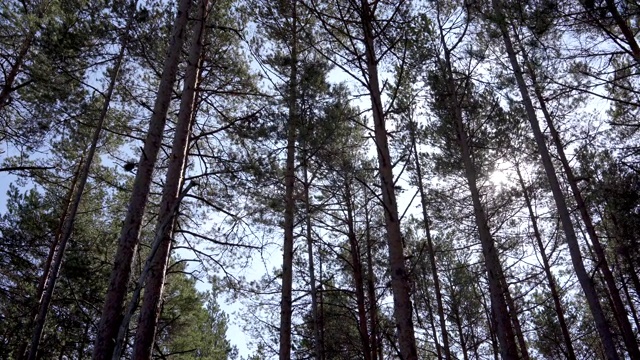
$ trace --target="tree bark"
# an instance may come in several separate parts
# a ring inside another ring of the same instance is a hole
[[[180,0],[172,33],[171,41],[165,61],[162,75],[142,154],[139,161],[127,212],[118,242],[118,246],[100,321],[97,332],[92,356],[93,360],[107,360],[112,358],[116,338],[122,319],[123,306],[131,273],[131,264],[139,242],[139,237],[152,179],[152,175],[157,157],[162,144],[163,133],[176,75],[192,0]]]
[[[415,127],[418,125],[411,119],[410,130],[410,136],[412,144],[416,172],[421,202],[421,206],[427,242],[427,249],[435,291],[437,310],[440,323],[440,328],[443,344],[444,355],[446,360],[450,360],[451,356],[445,318],[441,291],[435,254],[430,228],[430,221],[427,209],[427,200],[423,185],[422,170],[418,155],[417,145],[415,135]]]
[[[65,198],[65,205],[55,234],[50,245],[47,257],[43,267],[43,272],[40,277],[35,297],[36,301],[32,309],[28,324],[28,328],[34,328],[35,324],[39,321],[40,312],[43,302],[43,296],[50,278],[50,270],[55,257],[58,251],[60,239],[61,239],[64,225],[69,212],[71,208],[73,199],[76,192],[77,184],[85,157],[81,157],[76,168],[71,185]],[[26,359],[29,355],[28,351],[30,342],[25,338],[18,351],[16,358],[21,359]],[[33,339],[31,339],[31,345],[33,345]]]
[[[28,360],[35,360],[36,358],[48,312],[64,257],[67,244],[71,237],[74,228],[74,224],[91,168],[92,162],[95,155],[102,131],[108,112],[111,100],[128,43],[129,39],[128,35],[134,14],[131,14],[127,24],[126,30],[112,72],[108,88],[104,98],[104,103],[94,130],[88,151],[85,156],[77,182],[75,192],[67,215],[64,220],[61,234],[48,274],[42,274],[46,281],[46,286],[41,298],[39,313],[33,331],[30,348],[28,356]]]
[[[13,84],[14,84],[35,39],[38,29],[37,25],[34,29],[30,29],[19,49],[15,60],[4,80],[4,83],[0,89],[0,112],[9,102],[9,98],[11,94],[15,89]],[[35,12],[36,18],[42,19],[47,8],[51,2],[50,0],[43,0],[38,6]]]
[[[364,189],[365,191],[364,199],[365,203],[365,221],[367,264],[367,290],[369,301],[369,306],[371,337],[370,344],[371,342],[371,360],[377,360],[378,342],[377,305],[377,299],[375,289],[375,275],[373,269],[373,258],[372,253],[373,241],[371,235],[369,207],[369,201],[367,194],[368,189]]]
[[[361,0],[361,17],[363,29],[369,92],[371,100],[374,123],[375,140],[378,156],[379,167],[388,244],[390,273],[394,305],[394,315],[398,333],[398,342],[401,355],[404,360],[417,360],[417,352],[412,315],[412,305],[410,295],[409,277],[405,263],[401,230],[394,185],[393,169],[389,149],[379,82],[373,28],[373,16],[368,0]]]
[[[576,360],[576,354],[572,342],[570,333],[565,319],[564,312],[561,301],[546,253],[542,238],[538,225],[536,216],[533,209],[532,203],[518,165],[516,163],[516,172],[518,176],[519,183],[522,189],[525,201],[529,214],[534,234],[534,236],[542,262],[544,272],[547,279],[548,285],[553,301],[555,310],[561,330],[563,336],[563,340],[566,347],[567,355],[568,360]]]
[[[317,296],[314,264],[313,245],[311,222],[311,208],[309,192],[311,184],[308,177],[307,158],[306,152],[305,154],[303,166],[304,166],[305,212],[307,249],[308,251],[308,269],[310,277],[310,291],[313,319],[314,347],[316,359],[321,360],[323,352],[323,345],[321,339]]]
[[[491,314],[495,317],[496,333],[500,346],[500,354],[504,360],[519,359],[516,341],[504,293],[508,290],[503,287],[503,272],[496,246],[488,225],[487,216],[480,198],[480,194],[477,184],[477,175],[463,119],[463,115],[459,105],[452,71],[449,51],[445,45],[444,50],[445,60],[444,69],[447,85],[447,90],[450,94],[451,112],[454,118],[457,138],[461,153],[466,179],[471,195],[475,220],[482,248],[489,287],[491,303]]]
[[[187,161],[187,152],[189,145],[189,137],[195,116],[195,101],[198,84],[201,60],[204,49],[204,38],[206,31],[206,24],[209,11],[209,0],[200,0],[198,4],[198,12],[192,36],[180,105],[170,157],[159,211],[154,243],[159,242],[159,248],[152,256],[150,266],[146,275],[146,283],[138,323],[133,354],[133,358],[137,360],[146,360],[151,359],[156,330],[161,308],[161,299],[166,277],[166,272],[170,257],[176,212],[180,198],[180,191],[184,183],[184,173]]]
[[[351,186],[348,181],[345,181],[345,196],[344,200],[347,208],[347,217],[348,237],[350,246],[351,260],[351,264],[353,268],[354,286],[356,297],[358,320],[358,328],[363,348],[363,356],[365,360],[372,360],[371,355],[371,348],[368,335],[366,311],[365,307],[364,284],[362,266],[360,258],[360,249],[355,231],[352,205]]]
[[[521,324],[517,315],[517,309],[514,301],[510,293],[506,279],[502,276],[503,283],[503,287],[505,290],[505,298],[509,309],[509,313],[512,321],[513,326],[520,351],[521,357],[524,360],[528,360],[530,359],[525,338],[522,329]]]
[[[612,360],[620,359],[615,348],[615,343],[606,318],[598,297],[593,281],[585,268],[580,249],[566,201],[563,194],[542,132],[538,123],[537,117],[525,82],[522,70],[519,63],[504,19],[500,19],[496,22],[502,35],[505,46],[514,75],[523,100],[528,119],[531,125],[540,156],[550,185],[565,235],[574,269],[585,294],[589,307],[594,318],[599,335],[602,342],[607,359]],[[493,0],[494,11],[498,14],[502,13],[502,3],[498,0]]]
[[[295,201],[294,197],[295,177],[295,149],[298,123],[297,98],[298,35],[297,10],[297,0],[291,0],[291,65],[289,83],[288,115],[287,148],[285,178],[285,193],[284,232],[282,278],[282,284],[279,343],[280,341],[279,356],[280,360],[289,360],[291,356],[291,334],[293,265],[294,233],[294,219]]]
[[[574,174],[564,150],[564,146],[546,105],[546,101],[542,93],[536,74],[535,70],[528,59],[527,53],[521,47],[521,53],[532,84],[537,99],[553,140],[554,144],[567,179],[582,220],[585,225],[589,238],[591,242],[598,261],[598,267],[602,272],[603,277],[610,294],[618,325],[620,326],[624,342],[632,358],[636,358],[640,359],[640,350],[637,343],[636,338],[628,318],[627,312],[624,306],[621,295],[610,267],[603,247],[597,234],[590,214],[578,185]],[[518,34],[514,32],[516,40],[521,44]]]

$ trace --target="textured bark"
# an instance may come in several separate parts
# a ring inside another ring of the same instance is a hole
[[[360,258],[360,248],[357,237],[355,233],[351,191],[349,182],[345,182],[345,196],[344,200],[347,208],[347,219],[348,235],[351,257],[351,263],[353,270],[354,286],[356,297],[358,320],[358,328],[363,348],[363,356],[365,360],[372,360],[371,355],[371,348],[368,335],[366,311],[365,305],[364,284],[362,266]]]
[[[541,258],[544,272],[547,279],[548,285],[553,301],[555,310],[561,330],[563,336],[563,340],[566,347],[567,355],[567,360],[576,360],[576,357],[571,338],[565,318],[563,309],[555,280],[551,271],[551,269],[539,229],[536,216],[534,212],[531,200],[529,196],[528,191],[521,174],[519,167],[516,164],[516,172],[518,176],[519,183],[521,187],[530,218],[539,253]]]
[[[295,201],[294,197],[295,175],[295,150],[298,122],[297,99],[297,91],[298,41],[297,34],[298,30],[297,15],[297,0],[291,0],[292,11],[291,16],[291,65],[289,81],[288,118],[286,167],[285,174],[285,193],[284,232],[282,278],[281,307],[280,313],[279,356],[280,360],[289,360],[291,356],[291,337],[293,262],[294,236],[294,219]]]
[[[107,116],[110,103],[124,57],[126,48],[128,44],[128,35],[129,29],[133,15],[129,20],[121,46],[113,68],[108,88],[105,95],[103,106],[94,130],[89,148],[84,158],[84,162],[78,177],[75,192],[66,217],[63,223],[61,235],[57,247],[46,281],[47,284],[41,297],[39,313],[33,331],[30,348],[28,356],[28,360],[35,360],[42,335],[48,312],[64,257],[65,250],[74,228],[74,224],[86,183],[88,179],[93,159],[95,155],[105,121]]]
[[[94,360],[106,360],[112,357],[116,338],[122,319],[122,312],[128,284],[130,278],[132,261],[138,245],[142,219],[146,206],[156,160],[161,146],[168,108],[170,103],[188,19],[188,15],[191,5],[191,0],[179,0],[178,9],[172,33],[171,41],[165,61],[162,75],[142,154],[139,161],[127,212],[119,239],[113,267],[96,337],[92,356]]]
[[[371,100],[374,123],[375,141],[377,149],[385,220],[387,235],[392,290],[394,305],[394,315],[397,328],[399,349],[403,360],[417,360],[417,352],[412,315],[412,305],[410,295],[409,277],[405,263],[401,230],[394,185],[393,169],[389,149],[377,67],[378,61],[374,44],[373,21],[373,16],[368,0],[361,0],[361,18],[363,30],[369,91]]]
[[[516,56],[506,23],[501,19],[497,23],[502,35],[508,58],[524,103],[526,114],[532,128],[534,136],[556,205],[567,243],[575,272],[585,294],[591,312],[594,318],[597,330],[601,339],[607,359],[612,360],[619,360],[611,331],[597,294],[593,281],[584,266],[579,243],[574,230],[567,204],[561,189],[549,151],[546,144],[544,135],[539,126],[535,110],[527,89],[522,70]],[[501,13],[502,3],[498,0],[493,0],[494,9],[496,13]]]
[[[524,63],[533,86],[534,92],[551,135],[565,175],[567,179],[582,220],[584,224],[598,261],[598,267],[601,271],[606,285],[611,297],[612,304],[616,315],[616,320],[621,330],[624,342],[632,358],[636,358],[640,359],[640,352],[633,329],[629,320],[628,315],[623,303],[621,295],[610,267],[603,247],[597,234],[592,220],[574,174],[564,150],[564,146],[547,106],[534,69],[529,60],[526,52],[523,48],[521,52],[523,57]],[[520,44],[520,40],[516,33],[515,38]]]
[[[190,46],[180,105],[161,202],[159,207],[158,222],[156,228],[154,243],[160,243],[157,251],[152,255],[150,265],[146,277],[145,289],[138,322],[133,354],[133,358],[137,360],[147,360],[151,359],[156,330],[161,309],[161,299],[166,278],[166,272],[170,257],[176,212],[180,199],[180,191],[184,182],[184,173],[187,160],[187,154],[191,129],[195,117],[194,108],[200,68],[200,62],[204,49],[204,38],[206,31],[206,23],[209,10],[209,0],[200,0],[198,4],[198,12]]]
[[[410,136],[412,144],[416,172],[421,202],[421,206],[427,242],[427,251],[431,268],[432,279],[434,283],[434,287],[436,299],[437,310],[439,318],[441,335],[443,344],[444,356],[446,360],[451,360],[451,355],[449,345],[448,335],[446,327],[446,319],[444,313],[441,290],[436,261],[435,252],[431,235],[430,224],[427,208],[427,200],[423,185],[422,170],[418,155],[417,146],[415,136],[416,124],[412,121],[410,125]]]

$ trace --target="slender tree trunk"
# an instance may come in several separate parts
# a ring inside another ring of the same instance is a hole
[[[166,272],[169,261],[176,213],[175,209],[179,206],[180,192],[183,185],[189,140],[192,124],[195,118],[195,101],[198,84],[201,58],[204,50],[204,39],[209,10],[209,0],[202,0],[198,3],[198,11],[188,58],[181,100],[167,173],[160,205],[154,243],[159,242],[159,248],[153,255],[146,277],[146,284],[139,317],[134,347],[133,358],[137,360],[144,360],[151,359],[156,330],[161,308],[161,299],[166,277]]]
[[[615,348],[615,343],[606,318],[598,297],[593,281],[585,269],[580,249],[566,201],[563,194],[542,132],[538,123],[537,116],[527,89],[522,70],[518,61],[507,27],[506,23],[503,19],[496,22],[502,35],[508,57],[521,94],[529,122],[530,122],[542,161],[553,195],[569,249],[574,269],[585,294],[590,309],[595,321],[598,332],[602,341],[607,359],[612,360],[620,359]],[[493,0],[494,10],[497,14],[502,13],[502,4],[500,0]]]
[[[632,30],[627,23],[618,10],[615,0],[605,0],[606,7],[609,11],[615,23],[618,27],[623,36],[625,41],[629,45],[629,49],[625,49],[624,47],[620,46],[624,51],[629,52],[636,62],[640,62],[640,48]],[[587,1],[581,1],[585,7],[586,11],[591,14],[593,14],[594,9],[586,5]],[[597,15],[592,15],[593,19],[599,23],[601,22]],[[600,24],[600,26],[605,26],[604,24]]]
[[[561,162],[564,171],[580,214],[598,261],[598,267],[602,272],[603,277],[610,294],[617,321],[620,327],[625,344],[632,358],[636,358],[640,359],[640,353],[634,332],[629,321],[627,312],[625,308],[613,274],[611,271],[604,249],[597,234],[590,215],[574,174],[564,150],[564,146],[550,114],[547,108],[545,99],[537,79],[535,70],[532,66],[524,49],[521,49],[522,56],[534,89],[535,94],[548,127]],[[520,44],[520,39],[514,30],[516,39]]]
[[[565,318],[559,294],[557,288],[545,250],[545,249],[539,229],[536,216],[533,209],[532,203],[518,165],[516,163],[516,172],[518,176],[519,183],[521,187],[530,218],[539,253],[542,261],[543,267],[553,301],[555,311],[557,316],[567,353],[568,360],[576,360],[576,357],[571,338]]]
[[[433,337],[437,355],[438,359],[442,359],[442,348],[440,344],[438,339],[437,332],[434,319],[434,312],[428,295],[426,291],[427,286],[424,280],[427,272],[425,267],[421,264],[420,268],[422,272],[420,276],[420,284],[423,290],[420,293],[425,306],[425,308],[428,314],[430,330]],[[419,326],[423,328],[426,332],[426,327],[422,323],[421,318],[416,309],[416,320]],[[414,296],[418,296],[417,295],[414,291]]]
[[[369,301],[369,309],[371,336],[371,360],[377,360],[378,345],[378,335],[377,312],[377,299],[375,289],[375,276],[373,268],[373,258],[372,253],[373,241],[371,235],[369,207],[369,201],[367,194],[368,189],[365,189],[365,221],[367,264],[367,289]]]
[[[454,116],[458,142],[460,147],[467,182],[472,198],[475,221],[478,228],[487,274],[491,302],[492,314],[495,318],[497,338],[500,343],[500,352],[503,360],[519,359],[518,351],[504,292],[509,291],[503,287],[503,272],[494,240],[489,229],[487,218],[477,185],[477,176],[465,127],[463,121],[463,115],[458,103],[451,65],[449,52],[445,48],[445,73],[452,106],[451,111]]]
[[[35,39],[38,29],[35,25],[34,28],[30,29],[20,47],[16,55],[16,58],[9,71],[4,78],[4,83],[0,89],[0,112],[9,102],[9,98],[11,94],[15,89],[14,84],[20,71],[31,48]],[[43,18],[46,11],[51,2],[50,0],[42,0],[35,12],[35,17],[40,20]]]
[[[64,257],[67,244],[72,235],[75,220],[89,175],[93,159],[95,155],[102,131],[109,109],[110,103],[124,57],[126,48],[129,40],[128,35],[131,23],[133,18],[133,14],[131,14],[111,76],[109,85],[104,99],[104,103],[102,108],[92,136],[92,139],[78,178],[74,195],[67,215],[64,220],[61,235],[54,256],[52,260],[48,275],[42,274],[46,279],[46,286],[42,295],[40,304],[39,313],[33,331],[30,348],[28,356],[28,360],[35,360],[36,358],[48,312]]]
[[[516,337],[520,350],[521,358],[524,360],[528,360],[530,359],[525,338],[522,329],[521,324],[517,315],[517,310],[516,305],[510,293],[506,279],[502,276],[503,286],[505,290],[505,297],[509,310],[509,312],[515,332]]]
[[[496,325],[495,316],[493,313],[493,309],[487,303],[486,296],[485,298],[484,292],[481,292],[480,295],[485,313],[486,318],[487,320],[487,324],[489,332],[491,344],[495,360],[498,360],[500,357],[500,351],[496,331]]]
[[[313,244],[311,224],[311,208],[309,192],[311,186],[308,176],[307,159],[307,155],[305,152],[304,163],[304,182],[305,200],[306,234],[308,257],[308,263],[310,278],[310,291],[313,317],[314,347],[316,359],[322,360],[323,346],[321,339],[318,311],[318,305],[316,287],[315,271],[314,266]]]
[[[289,113],[288,124],[286,165],[285,176],[285,193],[284,232],[282,278],[282,284],[279,340],[280,344],[279,355],[280,360],[289,360],[291,356],[291,334],[293,270],[294,226],[294,219],[295,201],[294,197],[295,177],[295,151],[297,131],[299,121],[297,107],[297,87],[298,45],[297,0],[291,0],[291,45],[290,49],[291,65],[289,83]]]
[[[415,127],[418,125],[412,120],[410,125],[410,134],[412,145],[419,191],[421,200],[421,205],[425,230],[427,241],[427,248],[433,281],[440,324],[440,328],[443,344],[444,355],[446,360],[450,360],[451,356],[445,318],[439,279],[434,248],[430,228],[430,221],[427,209],[427,200],[423,185],[422,170],[418,155],[417,145],[415,137]]]
[[[456,304],[452,308],[452,313],[459,335],[459,339],[461,348],[463,355],[463,360],[467,360],[469,359],[463,330],[462,325],[462,320],[460,316],[458,303],[456,299],[455,293],[455,289],[452,285],[450,288],[450,296],[452,304]]]
[[[161,146],[168,108],[170,103],[185,34],[189,11],[192,4],[192,0],[180,0],[172,33],[171,41],[165,61],[162,75],[142,154],[139,161],[127,212],[118,242],[118,246],[101,317],[96,336],[93,353],[93,360],[107,360],[112,358],[116,338],[123,316],[122,312],[127,290],[127,286],[130,278],[132,261],[138,245],[142,221],[146,206],[156,160]]]
[[[36,301],[32,307],[27,329],[32,329],[38,320],[41,306],[43,302],[43,295],[50,276],[50,271],[54,257],[58,250],[58,245],[62,235],[63,227],[72,204],[78,181],[84,160],[84,157],[81,157],[76,167],[70,187],[64,200],[64,207],[54,236],[49,247],[47,258],[43,266],[43,271],[40,277],[36,291],[35,298]],[[17,351],[16,359],[26,359],[28,355],[29,339],[25,338]]]
[[[350,248],[356,298],[358,317],[358,327],[363,348],[363,356],[365,360],[372,360],[371,355],[371,350],[368,333],[365,303],[364,286],[362,266],[360,258],[360,249],[355,231],[353,214],[351,190],[351,186],[348,181],[345,181],[345,201],[347,209],[347,218],[348,236]]]
[[[377,68],[378,62],[375,51],[373,25],[373,15],[368,0],[361,0],[361,16],[365,46],[365,52],[369,89],[372,105],[375,133],[375,140],[378,156],[383,201],[387,234],[391,283],[394,305],[394,315],[398,332],[398,344],[403,360],[417,360],[417,352],[412,315],[412,305],[410,295],[409,277],[405,263],[401,230],[394,185],[393,168],[389,148]]]

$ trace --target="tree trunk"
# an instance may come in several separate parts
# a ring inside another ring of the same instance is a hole
[[[510,293],[506,279],[502,276],[503,286],[505,290],[505,297],[509,310],[509,312],[515,332],[516,337],[520,350],[521,358],[524,360],[530,360],[527,347],[526,340],[522,331],[521,324],[517,315],[517,310],[516,305]]]
[[[494,240],[489,229],[487,218],[477,185],[477,175],[463,119],[463,115],[458,103],[449,52],[446,46],[444,50],[445,58],[444,68],[451,106],[451,112],[455,120],[455,125],[466,177],[472,200],[475,220],[482,248],[487,276],[492,309],[491,313],[495,318],[496,332],[500,347],[500,352],[503,360],[520,359],[505,297],[506,290],[503,286],[503,272]]]
[[[309,192],[310,182],[308,178],[307,159],[307,154],[305,154],[303,166],[304,165],[305,212],[306,222],[306,235],[308,254],[308,269],[310,276],[310,290],[313,319],[313,329],[315,345],[314,347],[316,359],[321,360],[323,352],[323,345],[321,339],[317,297],[313,249],[313,243],[311,225],[311,208]]]
[[[104,99],[104,103],[94,130],[89,148],[79,174],[74,195],[67,215],[64,219],[60,239],[57,243],[57,247],[49,270],[49,274],[42,274],[46,282],[46,286],[41,298],[39,312],[33,331],[30,348],[28,356],[28,360],[35,360],[42,335],[48,312],[64,257],[67,244],[71,237],[74,228],[74,224],[86,183],[88,179],[93,159],[94,158],[103,127],[107,116],[110,103],[124,57],[125,51],[128,44],[128,35],[134,14],[131,14],[122,42],[119,53],[114,65],[111,76],[109,85]]]
[[[4,80],[4,83],[0,89],[0,112],[9,102],[9,98],[11,94],[15,89],[14,84],[21,68],[22,67],[34,41],[38,30],[38,26],[34,26],[35,28],[30,29],[26,36],[17,53],[16,58]],[[50,0],[43,0],[38,6],[35,12],[35,17],[39,19],[43,18],[44,14],[51,2]]]
[[[620,327],[625,344],[632,358],[636,358],[640,359],[640,350],[636,341],[636,337],[630,324],[626,310],[623,303],[622,298],[609,265],[604,249],[596,232],[593,222],[579,188],[574,174],[564,150],[564,146],[550,114],[547,108],[545,99],[540,88],[535,71],[528,59],[527,52],[521,49],[522,56],[534,89],[535,94],[548,127],[561,162],[565,174],[569,184],[583,223],[584,223],[598,261],[598,267],[601,271],[610,294],[617,322]],[[515,34],[516,40],[520,43],[519,35]]]
[[[58,245],[62,235],[63,227],[72,203],[76,189],[77,182],[79,178],[83,162],[85,157],[81,157],[76,168],[71,185],[65,197],[65,204],[54,237],[51,242],[46,260],[43,266],[43,271],[40,277],[35,296],[35,302],[32,307],[27,329],[33,328],[38,319],[45,289],[49,280],[50,275],[50,271],[54,257],[58,250]],[[16,359],[27,359],[28,353],[27,352],[30,342],[25,338],[18,349]]]
[[[112,358],[116,338],[122,319],[123,306],[131,273],[132,260],[138,245],[142,221],[146,206],[156,160],[161,146],[168,108],[170,103],[188,20],[188,16],[192,0],[179,0],[178,9],[172,33],[171,41],[165,61],[162,76],[154,106],[144,147],[139,161],[127,212],[118,242],[118,246],[101,317],[98,327],[92,356],[94,360],[107,360]]]
[[[500,350],[498,345],[498,341],[495,328],[496,328],[493,310],[487,303],[484,293],[485,292],[481,292],[480,295],[482,302],[487,322],[490,338],[492,348],[495,360],[498,360],[500,357]]]
[[[439,279],[434,248],[430,228],[430,221],[427,209],[427,200],[423,185],[422,172],[415,136],[415,127],[418,125],[412,120],[409,126],[414,158],[419,191],[421,200],[421,205],[425,230],[427,241],[427,248],[435,292],[438,313],[440,324],[440,328],[443,344],[444,355],[446,360],[450,360],[451,356],[445,318]]]
[[[291,65],[289,83],[288,115],[287,148],[285,178],[285,193],[284,232],[282,278],[282,284],[279,343],[280,341],[279,356],[280,360],[289,360],[291,356],[291,337],[293,262],[294,236],[294,219],[295,201],[294,197],[295,177],[295,149],[298,123],[297,98],[297,82],[298,50],[297,0],[291,0],[292,11],[291,38]]]
[[[452,312],[453,318],[459,334],[459,339],[461,348],[463,355],[463,360],[469,360],[468,356],[467,349],[462,326],[462,320],[460,316],[459,309],[459,305],[456,299],[455,293],[455,289],[452,285],[450,288],[451,294],[450,292],[451,304],[455,304],[452,308]]]
[[[409,277],[405,263],[401,230],[394,186],[393,167],[390,156],[378,75],[377,60],[375,49],[373,27],[373,15],[368,0],[361,0],[361,16],[365,46],[365,52],[370,98],[371,98],[375,132],[375,140],[378,157],[387,235],[391,281],[394,305],[394,315],[398,332],[398,343],[403,360],[417,360],[417,352],[412,315],[412,305],[410,295]]]
[[[358,327],[363,348],[363,356],[365,360],[372,360],[371,355],[371,350],[368,333],[364,291],[364,286],[362,266],[360,258],[360,249],[354,227],[354,223],[351,191],[349,182],[345,180],[345,201],[347,209],[347,217],[348,237],[350,246],[351,260],[353,269],[354,285],[357,306],[358,320]]]
[[[169,162],[159,211],[154,243],[160,243],[157,251],[152,256],[150,266],[146,275],[146,284],[138,322],[133,355],[133,359],[140,360],[151,359],[156,330],[161,308],[161,299],[166,277],[166,272],[170,257],[170,252],[177,208],[180,200],[180,191],[183,186],[189,140],[192,124],[195,118],[195,101],[198,84],[201,58],[204,50],[204,38],[206,31],[206,24],[209,11],[209,0],[200,0],[198,4],[198,12],[192,37],[181,100]]]
[[[563,336],[563,340],[566,347],[568,360],[576,360],[576,357],[571,338],[565,318],[559,294],[557,288],[545,250],[545,249],[539,229],[536,216],[534,212],[531,200],[528,193],[527,188],[522,177],[518,164],[516,164],[516,171],[529,214],[540,256],[542,260],[543,267],[553,301],[555,310],[561,330]]]
[[[367,195],[369,189],[364,189],[365,191],[364,199],[365,203],[365,220],[367,263],[367,289],[369,301],[369,306],[371,337],[370,343],[371,345],[371,360],[377,360],[378,342],[377,308],[377,299],[375,289],[375,275],[373,269],[373,264],[372,247],[373,247],[370,229],[369,202]]]
[[[542,161],[556,205],[563,228],[572,261],[576,274],[585,294],[590,309],[595,321],[598,332],[602,341],[607,359],[612,360],[620,359],[615,348],[615,343],[606,318],[598,297],[593,281],[585,269],[579,245],[571,219],[567,204],[561,189],[544,136],[539,126],[535,111],[524,80],[523,73],[517,59],[506,24],[503,20],[499,20],[497,24],[502,35],[508,57],[521,94],[529,122],[530,122]],[[502,13],[502,3],[498,0],[493,0],[494,9],[496,13]]]

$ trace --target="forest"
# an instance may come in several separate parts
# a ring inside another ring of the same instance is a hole
[[[0,8],[0,359],[187,360],[341,359],[640,360],[640,44],[640,2],[628,0],[2,0]]]

